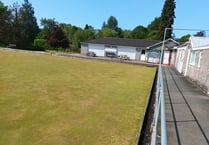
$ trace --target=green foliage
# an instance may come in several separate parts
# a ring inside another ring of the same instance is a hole
[[[1,33],[0,38],[0,45],[4,45],[8,44],[10,40],[11,26],[10,18],[11,12],[6,5],[5,7],[4,5],[0,0],[0,35]],[[3,34],[5,35],[2,35]]]
[[[54,20],[56,19],[50,19],[42,18],[41,21],[41,26],[44,28],[42,28],[40,33],[38,34],[37,38],[48,39],[50,35],[50,34],[54,27],[58,25],[58,22]]]
[[[160,29],[161,17],[156,17],[148,26],[148,28],[147,26],[148,31],[155,31]]]
[[[117,37],[118,35],[117,31],[114,30],[107,27],[103,28],[102,31],[101,29],[97,35],[97,37],[101,38],[110,37]]]
[[[132,38],[131,33],[133,31],[129,30],[124,30],[123,33],[123,37],[126,38]]]
[[[135,27],[131,33],[132,38],[138,39],[142,39],[146,38],[147,32],[148,34],[147,28],[144,27],[140,25],[136,27],[136,29]]]
[[[161,14],[161,20],[160,27],[159,36],[159,40],[163,40],[165,28],[172,28],[172,26],[174,23],[175,15],[175,11],[176,5],[175,0],[166,0]],[[165,36],[166,40],[168,38],[172,38],[172,30],[168,30],[166,34],[166,38]]]
[[[146,39],[153,40],[158,40],[159,38],[159,34],[161,19],[161,17],[156,17],[147,27],[148,33],[146,37]]]
[[[158,40],[159,36],[159,31],[157,30],[153,30],[151,31],[147,34],[146,39],[153,40]]]
[[[63,31],[62,27],[61,26],[57,26],[53,28],[49,38],[48,41],[49,45],[54,48],[56,49],[61,47],[62,48],[65,50],[67,48],[69,48],[69,42]]]
[[[117,19],[113,16],[110,16],[107,22],[106,28],[107,27],[113,30],[117,30],[115,29],[118,28],[118,23]]]
[[[20,28],[19,30],[20,36],[17,43],[17,47],[22,48],[26,48],[32,46],[35,38],[37,35],[39,31],[39,29],[36,18],[34,15],[34,8],[33,8],[31,3],[27,0],[24,0],[24,4],[23,2],[22,6],[19,11],[19,18],[18,20]]]
[[[70,50],[74,52],[80,52],[80,42],[97,38],[112,37],[128,38],[145,39],[150,39],[157,40],[161,39],[165,27],[171,27],[174,21],[175,16],[174,12],[175,6],[174,0],[166,0],[161,16],[156,18],[146,27],[140,25],[136,27],[132,30],[124,30],[118,27],[118,22],[115,16],[110,16],[107,21],[103,23],[101,30],[96,30],[90,25],[86,24],[84,28],[80,28],[76,26],[69,24],[60,24],[54,19],[41,18],[41,24],[42,28],[39,30],[34,13],[34,9],[29,1],[30,0],[24,0],[23,4],[20,6],[16,1],[10,9],[6,6],[0,1],[0,33],[5,35],[0,35],[0,45],[5,46],[9,44],[16,44],[17,48],[24,49],[33,49],[40,48],[49,49],[49,44],[54,47],[66,47],[70,45]],[[63,32],[64,32],[62,40],[55,37],[54,31],[55,27],[61,27]],[[51,42],[55,42],[55,38],[63,43],[61,44],[53,43]],[[170,32],[167,33],[170,35]],[[32,46],[35,45],[35,47]]]
[[[181,42],[185,42],[189,41],[190,35],[191,34],[188,34],[183,36],[178,40]]]
[[[46,50],[50,48],[49,47],[48,43],[46,39],[35,39],[34,42],[34,47],[41,48],[42,50]]]

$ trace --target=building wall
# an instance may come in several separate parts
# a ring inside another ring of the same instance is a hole
[[[130,59],[134,60],[138,60],[145,61],[147,60],[147,57],[148,53],[146,49],[141,49],[137,51],[137,49],[136,47],[120,46],[111,46],[107,47],[106,45],[102,44],[89,44],[87,45],[81,45],[81,54],[86,55],[88,51],[89,52],[93,52],[97,55],[95,56],[103,56],[103,58],[106,54],[106,52],[111,52],[116,54],[116,56],[125,55],[127,55]],[[144,50],[143,52],[142,54],[142,50]],[[143,59],[142,57],[143,55]]]
[[[86,55],[88,52],[88,45],[81,45],[81,53],[82,55]]]
[[[105,54],[105,49],[104,45],[96,44],[89,44],[88,47],[88,52],[93,52],[97,55],[95,56],[104,56]]]
[[[135,60],[136,58],[136,48],[134,47],[128,47],[122,46],[118,46],[118,56],[122,55],[126,55],[131,59]]]
[[[195,50],[191,51],[189,63],[188,65],[187,76],[198,85],[206,92],[209,93],[209,56],[209,47],[208,49],[200,50]],[[193,55],[194,55],[195,52],[195,59]]]
[[[176,50],[172,50],[171,53],[170,66],[174,66],[175,64],[177,51]]]
[[[175,66],[178,72],[184,74],[185,72],[186,63],[187,59],[187,54],[186,53],[188,52],[187,49],[189,47],[185,46],[184,47],[178,48],[177,51],[175,63]]]

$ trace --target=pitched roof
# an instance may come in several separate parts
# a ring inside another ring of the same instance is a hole
[[[201,37],[191,36],[190,39],[191,44],[193,48],[201,47],[208,46],[209,46],[209,37]]]
[[[124,46],[137,47],[141,48],[145,48],[160,42],[159,40],[151,40],[139,39],[135,39],[119,38],[113,38],[110,37],[106,38],[102,38],[86,41],[81,43],[84,44],[88,43],[97,44],[104,44],[109,45]]]
[[[173,48],[177,46],[180,45],[180,43],[171,38],[170,38],[164,41],[164,49],[175,49]],[[160,42],[155,44],[149,47],[152,49],[161,49],[162,45],[163,45],[163,41]]]

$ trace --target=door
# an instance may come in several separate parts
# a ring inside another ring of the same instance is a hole
[[[169,64],[170,52],[171,51],[164,51],[163,60],[163,64]]]
[[[182,73],[184,61],[184,50],[182,50],[181,52],[180,50],[180,55],[177,69],[178,69],[179,72]]]
[[[145,61],[146,59],[145,50],[141,50],[141,61]]]

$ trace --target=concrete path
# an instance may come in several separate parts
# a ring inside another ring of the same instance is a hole
[[[175,69],[168,67],[163,67],[164,78],[164,82],[166,109],[166,113],[167,135],[168,145],[209,145],[209,97],[201,92],[199,88],[195,87],[194,85],[187,81],[185,77],[177,73]]]

